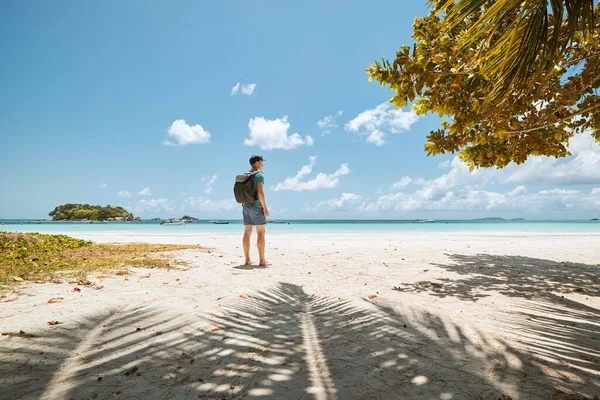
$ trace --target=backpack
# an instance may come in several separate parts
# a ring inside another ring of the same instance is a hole
[[[261,171],[254,171],[241,174],[236,176],[234,187],[234,192],[235,198],[237,203],[243,204],[248,203],[252,203],[259,198],[254,190],[254,178],[256,174]]]

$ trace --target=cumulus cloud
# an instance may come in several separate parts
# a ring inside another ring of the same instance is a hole
[[[338,126],[336,122],[337,118],[341,116],[344,112],[340,110],[334,115],[330,115],[326,116],[322,119],[317,122],[318,127],[323,131],[322,136],[326,135],[331,133],[331,129],[339,127]]]
[[[106,188],[108,185],[104,183],[97,186],[100,188]]]
[[[217,175],[213,175],[209,182],[205,183],[204,186],[204,193],[209,194],[213,191],[213,186],[217,179]],[[203,181],[206,179],[202,178]]]
[[[249,96],[253,94],[255,90],[257,85],[254,83],[246,84],[242,84],[238,82],[238,83],[231,88],[231,94],[232,96],[236,95],[240,93],[244,95],[248,95]]]
[[[545,157],[531,157],[526,163],[519,165],[512,164],[503,169],[476,169],[470,172],[468,167],[456,157],[440,166],[446,172],[434,179],[429,180],[405,176],[391,187],[401,192],[381,195],[376,200],[363,206],[362,211],[396,212],[425,210],[438,211],[457,211],[518,210],[526,212],[544,211],[591,210],[600,211],[600,189],[582,190],[565,189],[555,186],[568,186],[577,184],[600,185],[600,147],[589,135],[583,134],[572,138],[569,148],[573,155],[561,160]],[[555,188],[531,190],[526,187],[525,183],[539,184],[551,184]],[[507,191],[497,190],[498,185],[506,186],[511,184],[517,185]],[[404,190],[410,186],[412,190]],[[496,184],[493,190],[489,188]]]
[[[408,176],[404,176],[401,180],[397,182],[392,185],[392,188],[397,189],[402,189],[409,185],[413,180],[409,177]]]
[[[345,130],[351,132],[366,136],[366,142],[380,146],[386,143],[385,138],[388,133],[395,134],[410,130],[411,126],[417,121],[418,117],[413,110],[406,112],[401,109],[397,109],[387,101],[373,109],[368,109],[364,111],[345,125]]]
[[[342,164],[339,169],[332,174],[319,173],[315,178],[307,181],[303,181],[303,178],[311,173],[316,162],[317,156],[311,156],[309,159],[309,164],[302,167],[295,176],[286,178],[283,182],[279,183],[275,186],[274,191],[287,190],[294,191],[315,190],[325,188],[332,188],[338,185],[340,176],[348,175],[350,171],[347,163]]]
[[[183,211],[211,212],[216,212],[229,211],[234,210],[240,206],[232,199],[215,200],[202,196],[191,196],[186,198],[181,209]]]
[[[150,189],[147,187],[146,187],[137,194],[140,196],[150,196],[152,195]]]
[[[304,145],[312,146],[313,142],[312,137],[307,135],[303,138],[300,134],[296,133],[288,135],[290,124],[287,116],[273,120],[269,120],[262,117],[251,118],[249,122],[250,137],[244,140],[244,144],[248,146],[258,146],[263,150],[281,149],[288,150]]]
[[[313,207],[308,209],[308,211],[316,212],[329,211],[337,212],[340,211],[348,211],[353,208],[357,207],[362,199],[362,196],[356,194],[350,193],[342,193],[339,198],[332,199],[320,202],[319,202]]]
[[[127,191],[119,191],[117,195],[120,197],[129,198],[132,196],[131,192]]]
[[[521,211],[544,210],[545,212],[570,210],[575,208],[579,210],[600,210],[599,188],[590,191],[566,190],[561,189],[543,190],[530,193],[525,186],[520,185],[505,193],[478,189],[468,186],[445,192],[442,196],[433,197],[428,189],[420,189],[411,193],[394,193],[381,196],[375,201],[362,207],[364,211],[392,212],[425,211]]]
[[[168,135],[174,141],[165,140],[163,143],[164,145],[180,147],[192,144],[202,144],[209,143],[211,134],[198,124],[192,126],[188,125],[184,119],[179,119],[174,121],[167,131]]]
[[[507,173],[504,179],[505,182],[516,183],[527,183],[531,182],[561,185],[592,184],[600,184],[600,145],[593,139],[589,133],[585,132],[570,139],[569,150],[574,156],[565,159],[558,159],[546,157],[532,157],[520,166],[512,165],[506,168]]]
[[[168,199],[163,198],[159,199],[151,199],[147,200],[145,199],[141,200],[134,206],[134,210],[139,213],[146,213],[166,211],[166,212],[171,211],[174,209],[171,205],[170,201]]]

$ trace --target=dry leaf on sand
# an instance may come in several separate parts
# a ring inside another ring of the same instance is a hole
[[[9,299],[6,300],[1,301],[3,302],[10,302],[15,301],[19,298],[17,297]]]
[[[55,321],[48,321],[47,323],[50,325],[56,325],[63,324],[63,322]]]
[[[247,296],[243,294],[240,294],[239,297],[243,299],[247,299]]]
[[[373,299],[377,297],[377,295],[369,295],[368,297],[369,299]]]
[[[217,327],[210,330],[212,331],[210,332],[214,332],[219,331],[224,329],[220,327]]]
[[[57,297],[55,298],[50,298],[52,299],[48,300],[48,303],[52,304],[53,303],[58,303],[63,301],[64,299],[61,297]]]

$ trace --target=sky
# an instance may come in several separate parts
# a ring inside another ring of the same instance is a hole
[[[188,1],[48,1],[0,2],[0,218],[46,218],[55,206],[69,202],[122,206],[141,218],[193,216],[202,219],[242,217],[232,192],[235,176],[248,170],[250,155],[263,155],[267,204],[274,219],[466,219],[488,217],[540,219],[571,219],[600,217],[600,147],[587,135],[578,136],[570,145],[572,156],[562,160],[540,157],[502,169],[480,169],[472,173],[452,154],[428,157],[423,148],[428,132],[442,126],[437,115],[418,116],[408,108],[397,110],[388,104],[393,92],[371,81],[363,70],[379,58],[393,59],[400,45],[410,44],[413,18],[428,14],[427,1],[383,0],[374,5],[363,1],[326,0],[295,2],[268,0]]]

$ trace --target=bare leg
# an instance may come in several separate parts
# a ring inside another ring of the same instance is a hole
[[[245,229],[243,237],[243,247],[245,258],[245,265],[249,265],[251,264],[250,255],[250,240],[253,226],[251,225],[245,225]]]
[[[266,266],[265,253],[265,234],[266,232],[265,225],[258,225],[256,226],[257,232],[257,244],[259,255],[260,260],[259,263],[260,266]]]

